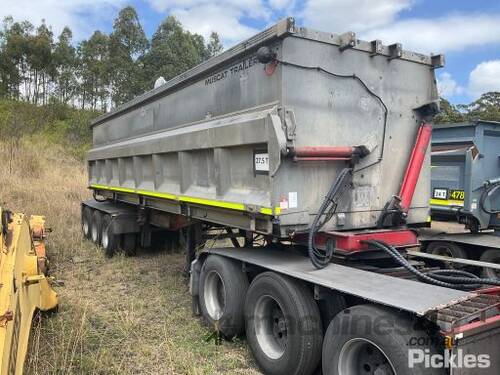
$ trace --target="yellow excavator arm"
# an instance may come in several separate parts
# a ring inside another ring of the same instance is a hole
[[[28,221],[25,215],[0,209],[1,223],[0,246],[0,374],[22,374],[28,346],[33,316],[37,310],[47,311],[57,307],[57,295],[51,287],[46,275],[47,269],[44,240],[45,236],[45,220],[43,216],[32,216]]]

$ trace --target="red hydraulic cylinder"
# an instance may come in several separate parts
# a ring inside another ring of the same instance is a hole
[[[327,146],[311,146],[309,147],[298,147],[293,149],[293,154],[297,157],[320,158],[350,158],[355,151],[355,147],[347,146],[333,146],[335,147]]]
[[[402,184],[399,195],[401,208],[404,212],[408,211],[413,197],[416,186],[423,164],[428,147],[431,139],[432,131],[432,124],[425,123],[420,126],[417,136],[416,142],[412,152]]]

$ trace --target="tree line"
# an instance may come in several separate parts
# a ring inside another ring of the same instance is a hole
[[[179,21],[172,16],[167,17],[159,26],[150,41],[146,36],[135,9],[129,6],[121,10],[114,21],[111,33],[107,34],[97,30],[88,39],[80,41],[74,46],[72,30],[66,26],[56,38],[51,27],[43,21],[36,27],[28,21],[16,21],[11,17],[5,17],[0,32],[0,98],[26,101],[38,105],[44,105],[54,101],[69,104],[79,108],[103,111],[123,103],[152,88],[155,80],[161,75],[167,80],[221,52],[222,46],[217,33],[213,32],[207,41],[200,35],[191,33],[183,28]]]
[[[500,121],[500,92],[488,92],[483,94],[476,100],[468,104],[462,104],[454,105],[442,97],[440,101],[441,112],[435,117],[434,122],[437,123],[445,123],[468,122],[476,120]]]

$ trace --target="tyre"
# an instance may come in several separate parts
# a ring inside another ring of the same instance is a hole
[[[443,256],[453,258],[468,259],[467,254],[465,250],[461,246],[454,243],[443,241],[434,241],[429,244],[425,252],[435,255]],[[463,265],[457,264],[446,265],[452,268],[463,268]]]
[[[92,215],[92,211],[93,211],[90,207],[86,206],[84,208],[83,206],[81,213],[82,215],[81,219],[82,227],[82,231],[84,238],[89,239],[91,239],[91,231]]]
[[[240,263],[217,255],[209,255],[202,267],[200,275],[200,280],[199,299],[201,312],[204,319],[211,327],[216,327],[219,332],[227,338],[231,338],[244,332],[244,317],[243,310],[245,301],[245,297],[248,289],[248,279],[246,274],[242,270]]]
[[[138,238],[136,233],[126,233],[122,235],[121,242],[121,248],[127,256],[135,256],[137,253],[137,242]]]
[[[266,272],[257,276],[253,281],[247,293],[245,304],[245,320],[247,340],[256,361],[263,373],[273,375],[310,375],[318,366],[321,356],[321,349],[323,336],[321,319],[319,310],[310,290],[302,282],[271,272]]]
[[[104,215],[102,220],[101,231],[101,245],[104,251],[106,256],[111,257],[115,254],[117,248],[119,236],[114,233],[112,222],[113,218],[109,215]]]
[[[484,252],[480,258],[480,261],[488,262],[498,264],[500,264],[500,250],[496,249],[489,249]],[[487,278],[500,279],[500,270],[497,270],[489,268],[483,268],[482,275],[483,277]]]
[[[97,210],[93,210],[95,211],[92,213],[91,230],[91,239],[96,245],[100,245],[101,241],[102,227],[102,218],[103,216],[101,212]]]
[[[414,350],[432,355],[437,353],[428,335],[414,328],[412,320],[402,313],[396,313],[389,309],[371,305],[360,305],[346,309],[335,317],[330,324],[325,335],[322,353],[322,366],[324,375],[361,375],[370,374],[393,375],[445,375],[443,370],[424,366],[426,361],[416,361],[417,355],[409,350]]]

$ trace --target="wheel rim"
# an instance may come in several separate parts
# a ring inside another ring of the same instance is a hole
[[[205,305],[208,313],[211,318],[215,321],[220,320],[223,314],[225,307],[226,293],[224,283],[221,277],[218,272],[211,270],[207,275],[205,280],[204,289],[204,293]]]
[[[338,370],[340,375],[366,375],[370,374],[385,375],[395,375],[396,373],[393,366],[388,357],[379,346],[367,339],[361,338],[355,338],[345,343],[341,350],[338,363]]]
[[[105,229],[104,229],[101,236],[102,236],[102,241],[101,239],[102,245],[102,247],[105,249],[107,249],[109,244],[109,240],[108,231]]]
[[[452,258],[454,257],[453,254],[449,248],[445,246],[440,246],[442,247],[437,247],[434,252],[434,254],[441,256],[449,257]]]
[[[90,227],[89,222],[87,218],[84,218],[83,221],[82,225],[83,233],[86,236],[88,236],[90,229]]]
[[[95,224],[92,225],[91,235],[92,241],[96,243],[98,238],[98,236],[97,225]]]
[[[266,356],[273,359],[278,359],[284,354],[287,344],[287,325],[284,313],[279,304],[274,298],[268,295],[261,296],[255,305],[254,314],[254,327],[259,346]]]
[[[495,278],[500,279],[500,270],[492,269],[490,269],[492,274]],[[491,263],[500,264],[500,256],[494,258],[490,261]]]

